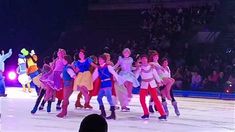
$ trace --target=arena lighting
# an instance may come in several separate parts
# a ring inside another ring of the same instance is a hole
[[[9,80],[13,80],[11,81],[16,80],[17,75],[14,71],[10,71],[7,75]]]

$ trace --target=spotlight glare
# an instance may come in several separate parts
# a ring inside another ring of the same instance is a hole
[[[15,80],[16,78],[16,73],[12,71],[8,73],[8,78],[11,80]]]

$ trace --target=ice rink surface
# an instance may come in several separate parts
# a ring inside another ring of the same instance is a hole
[[[168,105],[170,113],[167,121],[160,121],[156,118],[160,115],[157,113],[151,115],[149,120],[141,120],[140,117],[143,113],[139,102],[138,95],[135,95],[132,100],[130,104],[131,112],[120,112],[120,110],[116,111],[117,115],[117,120],[108,120],[109,132],[235,132],[235,101],[227,100],[206,99],[196,98],[188,98],[180,97],[176,98],[181,113],[181,117],[177,117],[174,113],[173,108],[168,100]],[[55,103],[53,103],[52,108],[52,112],[48,113],[45,111],[39,111],[33,116],[30,112],[36,100],[36,93],[25,93],[19,88],[8,88],[7,91],[8,96],[5,98],[0,98],[1,128],[0,132],[78,132],[79,126],[82,119],[87,115],[94,113],[100,114],[98,108],[98,104],[95,97],[93,97],[91,103],[93,107],[93,110],[75,109],[74,105],[76,98],[77,92],[74,92],[70,99],[70,105],[68,109],[68,117],[61,119],[56,117],[57,112],[55,109]],[[107,112],[109,108],[105,97],[104,100]]]

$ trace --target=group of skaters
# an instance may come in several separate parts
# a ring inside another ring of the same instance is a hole
[[[147,54],[144,54],[137,58],[136,63],[131,56],[131,51],[129,48],[125,48],[115,65],[111,60],[111,54],[105,53],[97,57],[95,56],[86,57],[86,51],[82,49],[74,55],[74,58],[67,54],[65,49],[59,49],[54,53],[53,57],[45,57],[43,67],[39,70],[37,63],[38,58],[33,50],[30,54],[26,49],[22,49],[19,58],[24,60],[22,65],[18,59],[20,75],[24,71],[25,78],[19,79],[23,87],[23,90],[26,91],[25,86],[23,86],[31,81],[36,87],[36,91],[38,95],[36,102],[31,112],[33,115],[39,110],[43,110],[46,103],[47,103],[46,111],[51,113],[51,104],[57,99],[56,110],[60,111],[57,115],[57,117],[62,118],[66,116],[69,103],[69,98],[74,91],[79,91],[75,105],[76,108],[92,109],[93,108],[90,102],[92,97],[97,96],[97,99],[102,116],[107,119],[116,119],[115,110],[119,109],[123,112],[130,112],[129,104],[132,98],[132,92],[133,88],[140,87],[139,98],[144,114],[140,117],[143,119],[148,119],[150,114],[158,111],[160,115],[159,120],[166,120],[169,113],[167,105],[167,100],[171,101],[177,116],[180,115],[175,98],[173,94],[172,87],[175,81],[171,76],[167,58],[162,58],[159,63],[159,55],[157,51],[152,51]],[[106,115],[105,107],[103,101],[103,97],[106,97],[110,106],[111,116]],[[146,104],[146,96],[150,95],[149,108]],[[85,103],[81,105],[81,98],[84,97]],[[158,95],[160,95],[161,101],[159,100]],[[28,92],[32,92],[30,88]],[[120,107],[117,105],[119,101]]]

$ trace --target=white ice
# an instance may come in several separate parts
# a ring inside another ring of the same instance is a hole
[[[165,121],[160,121],[156,118],[160,115],[158,113],[152,114],[149,120],[141,120],[140,117],[143,113],[138,99],[138,95],[135,95],[130,105],[131,111],[127,113],[123,112],[117,111],[117,120],[108,120],[109,132],[235,132],[235,101],[210,99],[188,98],[179,97],[175,99],[177,99],[181,116],[177,117],[174,113],[172,106],[168,103],[170,113],[169,118]],[[57,118],[56,115],[58,113],[55,109],[55,102],[52,106],[52,112],[48,113],[45,111],[38,111],[35,115],[31,115],[30,112],[35,102],[36,98],[35,92],[30,94],[31,93],[25,93],[19,88],[8,88],[7,91],[8,96],[5,98],[0,98],[1,128],[1,132],[78,132],[79,126],[81,121],[86,115],[94,113],[100,113],[98,109],[98,104],[95,97],[93,97],[91,103],[95,109],[89,110],[75,109],[74,105],[77,93],[78,92],[74,92],[70,99],[70,104],[67,118],[61,119]],[[107,112],[108,110],[108,105],[105,97],[104,99]]]

